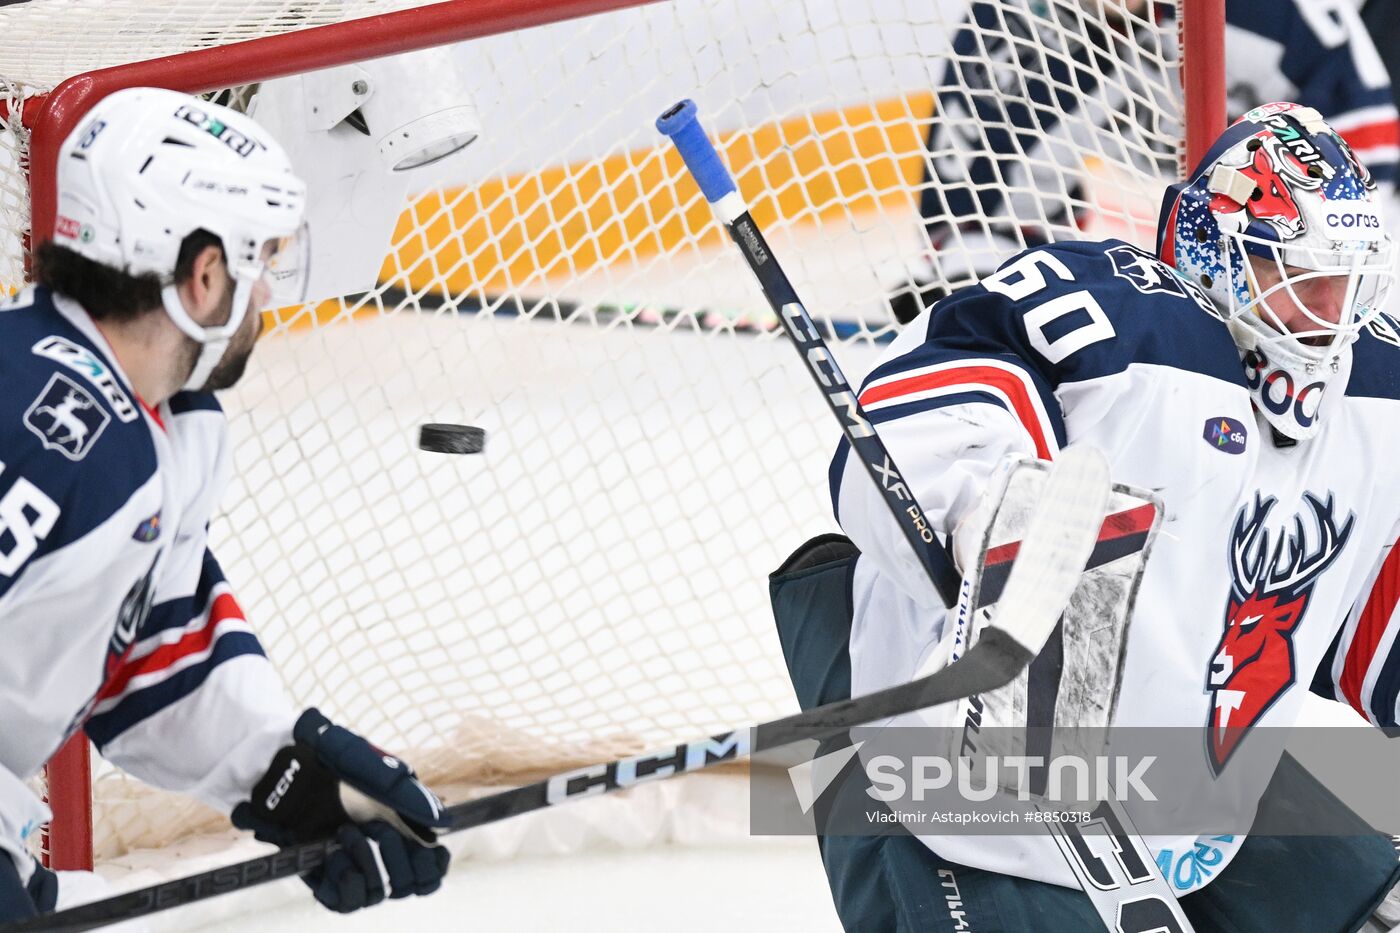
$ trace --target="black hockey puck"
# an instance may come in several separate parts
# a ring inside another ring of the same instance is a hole
[[[418,445],[422,450],[452,454],[472,454],[479,453],[484,449],[485,433],[482,428],[464,425],[441,423],[432,423],[420,425]]]

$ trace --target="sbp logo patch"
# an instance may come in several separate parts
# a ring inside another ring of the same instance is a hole
[[[149,518],[141,522],[132,536],[134,540],[143,543],[149,543],[159,539],[161,518],[159,510]]]
[[[1203,439],[1214,448],[1229,454],[1239,454],[1244,452],[1247,440],[1247,431],[1243,423],[1235,419],[1223,417],[1216,417],[1207,420],[1204,427]]]
[[[44,389],[25,412],[24,421],[27,427],[39,437],[45,448],[55,450],[74,461],[80,460],[87,454],[112,418],[92,395],[70,379],[60,374],[54,374]]]

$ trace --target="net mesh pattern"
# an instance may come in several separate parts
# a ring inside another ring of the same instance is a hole
[[[659,4],[467,42],[451,51],[481,117],[482,135],[439,181],[404,202],[390,247],[368,291],[274,313],[245,380],[225,397],[238,468],[211,530],[212,547],[291,694],[409,759],[430,782],[505,783],[795,711],[768,604],[765,575],[805,538],[834,528],[825,474],[839,431],[696,189],[650,123],[678,98],[693,96],[773,247],[854,382],[896,332],[888,295],[968,282],[1027,241],[1087,233],[1148,242],[1163,179],[1175,170],[1181,122],[1172,8],[1158,3],[1007,0],[976,4],[898,0],[721,1]],[[35,93],[80,70],[385,11],[405,4],[358,2],[143,3],[116,17],[109,1],[50,0],[0,10],[0,76]],[[96,765],[97,857],[169,841],[220,818]],[[0,131],[0,283],[22,286],[26,195],[22,133]],[[483,456],[454,458],[415,449],[418,424],[473,423],[489,434]]]
[[[239,0],[216,5],[160,0],[149,3],[126,3],[117,12],[105,0],[47,0],[0,8],[0,30],[7,38],[0,52],[0,74],[22,81],[41,91],[50,90],[67,77],[89,71],[195,50],[217,48],[228,44],[376,15],[429,4],[407,0]]]

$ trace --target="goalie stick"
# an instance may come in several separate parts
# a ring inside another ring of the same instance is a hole
[[[884,498],[900,528],[947,608],[955,605],[961,578],[949,553],[927,522],[879,437],[863,412],[854,392],[749,213],[729,173],[699,123],[694,102],[686,99],[669,109],[656,120],[657,129],[670,138],[705,197],[746,260],[766,298],[824,395],[844,434]]]
[[[1040,650],[1096,547],[1108,492],[1108,469],[1099,453],[1085,448],[1067,448],[1051,469],[1038,506],[999,597],[995,620],[960,660],[925,677],[869,694],[811,709],[784,718],[639,755],[565,772],[548,779],[448,807],[452,832],[481,826],[517,815],[728,762],[798,741],[835,735],[867,723],[993,690],[1014,679]],[[277,852],[32,919],[0,924],[0,933],[40,930],[79,931],[138,917],[316,869],[338,845],[324,839],[283,849]]]
[[[801,301],[759,230],[723,161],[698,121],[696,104],[687,98],[667,110],[656,121],[657,129],[671,139],[691,175],[753,272],[765,296],[815,380],[819,383],[851,446],[865,466],[936,589],[950,608],[959,576],[949,553],[930,527]],[[1113,861],[1096,855],[1074,825],[1055,825],[1051,832],[1068,865],[1108,929],[1129,933],[1188,933],[1191,929],[1172,891],[1119,803],[1107,797],[1099,803],[1094,819],[1105,828],[1118,857]],[[1078,582],[1077,570],[1066,591],[1041,593],[1047,605],[1056,607],[1050,625],[1037,639],[1035,653],[1040,650]],[[1033,523],[1056,520],[1047,485],[1026,538],[1040,531]],[[1110,482],[1106,462],[1095,452],[1100,464],[1102,493],[1106,502]],[[1059,455],[1084,456],[1071,445]]]

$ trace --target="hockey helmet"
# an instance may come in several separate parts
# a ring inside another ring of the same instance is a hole
[[[1207,293],[1223,315],[1244,358],[1246,383],[1256,404],[1276,431],[1296,440],[1308,439],[1319,430],[1318,415],[1329,380],[1349,365],[1350,345],[1379,310],[1394,274],[1395,250],[1375,198],[1375,183],[1344,140],[1313,109],[1290,103],[1270,103],[1248,112],[1219,138],[1188,180],[1167,188],[1158,225],[1158,256]]]
[[[119,90],[100,101],[62,143],[57,166],[58,208],[53,241],[93,260],[135,275],[154,273],[163,281],[162,302],[168,315],[183,332],[201,344],[201,352],[185,388],[202,387],[246,315],[255,282],[266,281],[275,300],[285,305],[302,300],[306,278],[305,186],[278,145],[252,119],[225,106],[164,89],[142,87]],[[230,321],[208,328],[190,318],[172,281],[181,242],[199,228],[220,239],[235,286]]]

